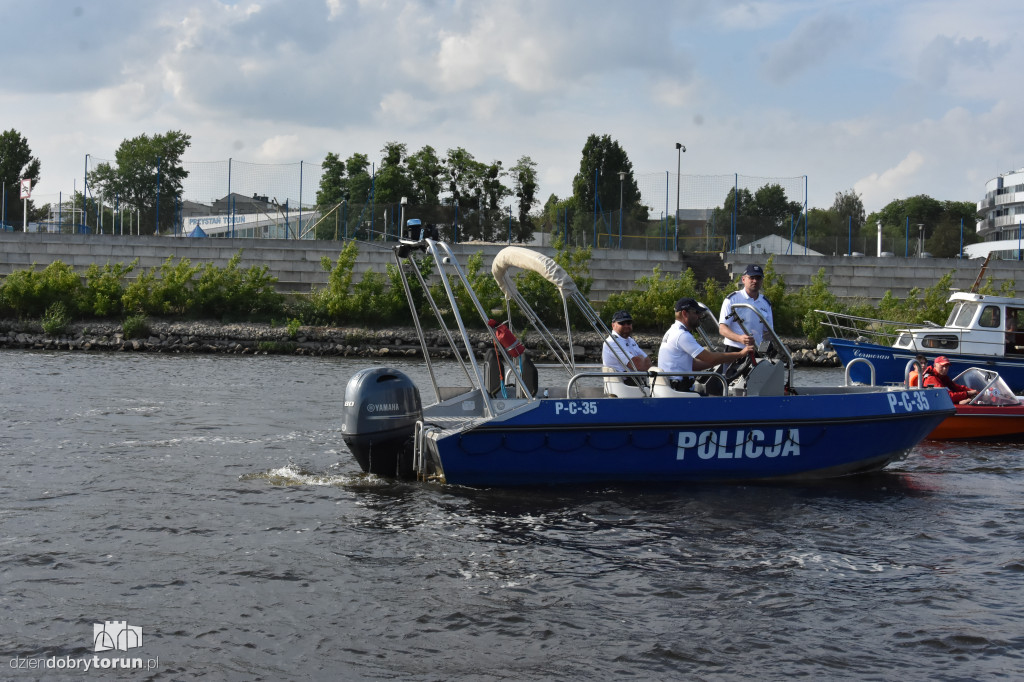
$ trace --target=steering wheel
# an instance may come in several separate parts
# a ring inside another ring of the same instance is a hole
[[[731,364],[725,373],[725,377],[730,384],[736,379],[742,376],[746,376],[754,366],[754,361],[753,354],[745,356],[741,361]]]

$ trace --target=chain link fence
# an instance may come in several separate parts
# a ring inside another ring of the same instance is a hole
[[[104,195],[84,182],[81,191],[33,196],[33,205],[46,208],[45,217],[32,223],[28,231],[99,234],[157,234],[198,237],[394,241],[400,236],[403,219],[417,218],[436,229],[439,237],[456,243],[469,241],[550,244],[557,236],[571,245],[601,249],[636,249],[650,251],[724,252],[738,250],[774,235],[788,240],[791,248],[798,247],[806,228],[806,176],[786,178],[731,175],[679,175],[669,172],[634,175],[642,205],[622,210],[620,196],[596,197],[594,211],[557,210],[554,215],[536,216],[533,225],[520,225],[513,205],[497,209],[475,202],[465,205],[413,205],[374,202],[372,189],[364,201],[321,206],[315,201],[325,170],[314,163],[260,164],[229,159],[209,162],[183,162],[180,192],[159,197],[158,169],[145,198]],[[779,186],[789,204],[803,208],[783,218],[748,215],[743,202],[770,184]],[[116,169],[116,161],[86,156],[86,178],[103,164]]]

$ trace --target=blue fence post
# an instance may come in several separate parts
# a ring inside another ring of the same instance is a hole
[[[160,167],[161,157],[157,156],[157,182],[156,203],[155,222],[154,235],[158,235],[159,233],[160,200],[160,179],[161,181]]]
[[[512,206],[510,203],[509,208],[509,223],[508,242],[509,246],[511,244],[512,236]]]
[[[593,238],[593,248],[597,249],[597,230],[598,208],[598,187],[599,169],[595,169],[594,192],[594,206],[593,213],[594,217],[593,230],[594,237]]]
[[[665,209],[663,221],[663,235],[667,235],[667,218],[669,210],[669,171],[665,171],[666,179],[666,190]],[[667,244],[663,239],[662,250],[667,250]]]
[[[807,255],[808,243],[808,209],[807,205],[808,189],[808,176],[805,175],[804,208],[803,217],[805,236],[805,255]]]
[[[86,154],[85,159],[85,176],[83,186],[83,205],[82,209],[83,217],[83,226],[87,224],[87,205],[88,171],[89,154]],[[78,232],[77,228],[74,232]]]
[[[232,158],[229,157],[228,164],[228,194],[227,192],[229,215],[229,225],[232,231],[233,228],[234,217],[232,211],[232,205],[230,200],[231,196],[232,168]]]
[[[848,245],[847,256],[852,252],[852,216],[848,216]]]
[[[960,239],[959,256],[962,260],[963,256],[963,218],[961,218],[960,225]]]
[[[298,223],[296,233],[296,238],[301,237],[302,223],[302,210],[303,188],[303,161],[300,159],[300,175],[299,198],[299,208]]]
[[[730,227],[730,233],[729,242],[730,246],[729,251],[734,252],[736,245],[736,237],[738,214],[738,205],[739,201],[738,192],[738,174],[734,174],[734,207],[732,219]]]
[[[909,256],[909,216],[906,217],[905,234],[905,258]]]

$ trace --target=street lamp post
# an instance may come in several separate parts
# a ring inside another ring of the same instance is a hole
[[[405,214],[408,198],[404,196],[400,200],[400,214],[399,239],[406,238],[405,230],[406,226],[405,221]]]
[[[623,214],[623,192],[624,180],[626,176],[626,172],[621,170],[618,174],[620,179],[620,209],[619,232],[619,248],[622,249]]]
[[[680,189],[681,153],[686,152],[686,148],[683,144],[676,142],[675,146],[677,150],[677,202],[675,216],[675,225],[674,250],[678,251],[678,234],[679,228],[678,223],[679,219],[680,199]]]

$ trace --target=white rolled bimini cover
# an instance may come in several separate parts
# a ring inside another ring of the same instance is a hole
[[[574,281],[562,267],[552,259],[538,252],[522,247],[510,246],[501,250],[495,257],[492,264],[492,273],[499,286],[507,296],[516,289],[512,269],[517,268],[536,272],[556,286],[564,297],[568,297],[577,291]]]

